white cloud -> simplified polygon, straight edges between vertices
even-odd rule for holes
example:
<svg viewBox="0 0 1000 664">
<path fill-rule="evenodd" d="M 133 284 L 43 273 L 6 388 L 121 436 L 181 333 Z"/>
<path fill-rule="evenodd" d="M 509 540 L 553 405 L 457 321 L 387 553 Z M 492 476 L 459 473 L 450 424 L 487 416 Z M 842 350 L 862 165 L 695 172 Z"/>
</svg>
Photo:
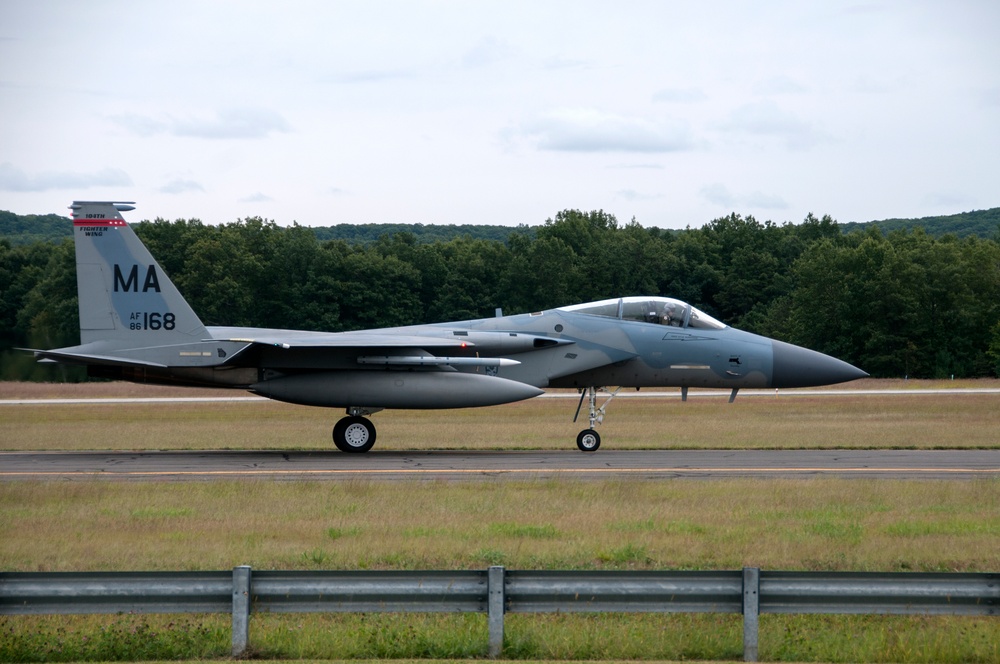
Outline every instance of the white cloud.
<svg viewBox="0 0 1000 664">
<path fill-rule="evenodd" d="M 774 95 L 801 94 L 807 92 L 806 87 L 789 77 L 783 75 L 779 75 L 760 81 L 754 85 L 754 90 L 757 95 Z"/>
<path fill-rule="evenodd" d="M 757 191 L 739 194 L 732 193 L 724 184 L 715 183 L 702 188 L 701 194 L 704 199 L 720 207 L 735 211 L 741 208 L 746 208 L 766 210 L 781 210 L 788 209 L 789 205 L 782 197 Z"/>
<path fill-rule="evenodd" d="M 740 106 L 730 113 L 728 119 L 719 124 L 719 128 L 725 133 L 735 137 L 766 138 L 781 140 L 789 149 L 808 149 L 831 139 L 824 132 L 790 112 L 783 110 L 773 101 L 766 100 Z"/>
<path fill-rule="evenodd" d="M 702 188 L 701 193 L 705 199 L 714 204 L 724 207 L 730 208 L 735 205 L 736 199 L 726 187 L 720 183 L 715 183 Z"/>
<path fill-rule="evenodd" d="M 976 202 L 968 196 L 952 192 L 928 192 L 920 198 L 924 204 L 935 210 L 942 211 L 940 210 L 950 211 L 959 210 L 963 211 L 975 208 Z"/>
<path fill-rule="evenodd" d="M 758 191 L 753 191 L 741 197 L 742 204 L 754 209 L 777 210 L 789 209 L 788 203 L 780 196 L 773 194 L 769 194 Z"/>
<path fill-rule="evenodd" d="M 36 192 L 66 189 L 83 189 L 95 187 L 130 187 L 134 184 L 128 174 L 119 169 L 107 168 L 94 172 L 48 171 L 30 175 L 8 162 L 0 164 L 0 190 L 15 192 Z"/>
<path fill-rule="evenodd" d="M 693 103 L 705 101 L 709 98 L 702 88 L 691 87 L 689 88 L 666 88 L 658 91 L 652 95 L 652 100 L 656 102 L 679 103 Z"/>
<path fill-rule="evenodd" d="M 502 61 L 509 57 L 513 54 L 513 50 L 504 42 L 491 35 L 483 38 L 474 46 L 465 53 L 462 60 L 465 66 L 477 68 L 489 66 Z"/>
<path fill-rule="evenodd" d="M 156 120 L 149 117 L 132 114 L 115 115 L 110 118 L 113 122 L 130 133 L 138 136 L 147 137 L 168 132 L 169 126 L 167 122 Z"/>
<path fill-rule="evenodd" d="M 264 138 L 275 132 L 287 132 L 291 128 L 281 115 L 273 111 L 261 109 L 242 108 L 220 112 L 214 120 L 194 119 L 174 122 L 173 134 L 199 138 L 220 139 L 255 139 Z"/>
<path fill-rule="evenodd" d="M 618 198 L 629 201 L 649 201 L 663 198 L 663 196 L 659 194 L 648 194 L 637 191 L 633 189 L 622 189 L 615 192 L 616 199 Z"/>
<path fill-rule="evenodd" d="M 542 3 L 404 1 L 303 3 L 297 10 L 262 0 L 232 2 L 133 2 L 128 0 L 0 3 L 0 164 L 1 207 L 24 214 L 50 210 L 77 191 L 128 197 L 148 217 L 222 219 L 260 214 L 308 223 L 420 221 L 426 223 L 539 223 L 562 208 L 605 209 L 620 218 L 673 227 L 698 226 L 728 208 L 762 206 L 795 221 L 811 210 L 846 221 L 916 216 L 1000 205 L 995 180 L 1000 168 L 1000 42 L 995 35 L 1000 3 L 971 0 L 950 3 L 868 3 L 860 6 L 782 1 L 686 3 L 633 0 L 626 9 L 594 0 L 552 0 Z M 115 34 L 115 49 L 81 47 L 81 35 L 105 34 L 109 25 L 128 25 Z M 260 190 L 268 195 L 237 201 Z"/>
<path fill-rule="evenodd" d="M 239 202 L 244 203 L 255 203 L 272 202 L 273 198 L 267 195 L 260 192 L 257 192 L 253 194 L 239 199 Z"/>
<path fill-rule="evenodd" d="M 682 151 L 690 148 L 692 144 L 689 130 L 683 123 L 663 120 L 658 122 L 638 117 L 630 117 L 606 113 L 592 109 L 557 109 L 521 125 L 521 133 L 543 150 L 578 152 L 627 152 L 650 153 Z"/>
<path fill-rule="evenodd" d="M 979 98 L 982 105 L 986 107 L 1000 107 L 1000 87 L 994 87 L 981 91 L 979 94 Z"/>
<path fill-rule="evenodd" d="M 368 70 L 360 70 L 341 73 L 320 80 L 323 82 L 328 82 L 346 84 L 376 84 L 396 82 L 399 81 L 413 79 L 416 75 L 414 71 L 407 69 L 372 69 Z"/>
<path fill-rule="evenodd" d="M 658 170 L 656 171 L 664 170 L 664 166 L 658 163 L 642 162 L 636 162 L 634 163 L 622 163 L 610 165 L 608 168 L 628 170 Z"/>
<path fill-rule="evenodd" d="M 541 68 L 549 70 L 566 70 L 590 68 L 593 67 L 593 63 L 585 59 L 573 58 L 566 58 L 557 55 L 544 58 L 541 63 Z"/>
<path fill-rule="evenodd" d="M 112 116 L 113 121 L 131 133 L 145 137 L 161 134 L 184 137 L 227 140 L 232 139 L 257 139 L 266 138 L 269 134 L 291 131 L 288 122 L 277 112 L 264 109 L 242 108 L 219 111 L 214 118 L 158 119 L 151 117 L 133 114 Z"/>
<path fill-rule="evenodd" d="M 201 184 L 193 180 L 177 178 L 158 188 L 161 193 L 178 194 L 190 192 L 204 192 L 205 190 Z"/>
</svg>

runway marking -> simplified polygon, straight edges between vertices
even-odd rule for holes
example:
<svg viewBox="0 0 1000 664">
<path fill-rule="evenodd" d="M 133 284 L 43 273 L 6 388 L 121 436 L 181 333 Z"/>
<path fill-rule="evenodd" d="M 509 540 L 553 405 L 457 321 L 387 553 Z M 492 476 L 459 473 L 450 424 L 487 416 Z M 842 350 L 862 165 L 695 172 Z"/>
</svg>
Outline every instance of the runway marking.
<svg viewBox="0 0 1000 664">
<path fill-rule="evenodd" d="M 648 474 L 763 473 L 767 474 L 818 473 L 830 474 L 841 473 L 889 474 L 898 473 L 933 474 L 1000 474 L 1000 468 L 945 468 L 851 467 L 841 468 L 819 467 L 783 468 L 763 467 L 748 467 L 744 468 L 621 468 L 545 469 L 361 469 L 245 470 L 165 471 L 29 471 L 0 472 L 0 477 L 46 476 L 91 476 L 112 478 L 117 477 L 144 476 L 156 477 L 173 476 L 239 476 L 256 475 L 267 476 L 290 475 L 426 475 L 443 474 L 447 475 L 554 474 Z"/>
</svg>

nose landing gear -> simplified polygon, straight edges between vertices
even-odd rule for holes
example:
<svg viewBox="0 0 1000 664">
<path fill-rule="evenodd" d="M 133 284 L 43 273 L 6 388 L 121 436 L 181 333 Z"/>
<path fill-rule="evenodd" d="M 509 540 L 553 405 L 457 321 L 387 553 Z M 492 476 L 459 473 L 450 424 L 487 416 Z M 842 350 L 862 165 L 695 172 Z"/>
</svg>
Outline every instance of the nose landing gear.
<svg viewBox="0 0 1000 664">
<path fill-rule="evenodd" d="M 580 450 L 586 452 L 596 451 L 599 447 L 601 442 L 601 438 L 597 431 L 593 429 L 587 429 L 580 432 L 577 437 L 577 445 Z"/>
<path fill-rule="evenodd" d="M 618 393 L 622 387 L 616 388 L 612 393 L 603 387 L 592 386 L 581 391 L 581 397 L 573 422 L 577 421 L 585 398 L 588 398 L 589 410 L 589 428 L 580 432 L 577 437 L 577 447 L 584 452 L 592 452 L 597 450 L 601 443 L 601 437 L 593 427 L 603 421 L 607 406 Z M 598 390 L 608 392 L 609 396 L 602 405 L 598 408 L 596 403 Z"/>
</svg>

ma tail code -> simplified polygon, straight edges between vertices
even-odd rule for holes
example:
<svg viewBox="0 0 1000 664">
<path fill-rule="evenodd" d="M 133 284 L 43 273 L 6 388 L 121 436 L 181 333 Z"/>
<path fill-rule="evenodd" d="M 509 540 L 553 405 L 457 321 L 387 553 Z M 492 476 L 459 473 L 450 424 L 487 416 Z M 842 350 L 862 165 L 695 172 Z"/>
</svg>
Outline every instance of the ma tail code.
<svg viewBox="0 0 1000 664">
<path fill-rule="evenodd" d="M 128 273 L 127 278 L 123 273 L 121 266 L 115 263 L 114 268 L 113 290 L 116 292 L 139 292 L 139 265 L 133 265 Z M 151 290 L 156 292 L 160 292 L 160 288 L 154 265 L 149 265 L 146 269 L 145 278 L 142 285 L 141 291 L 145 293 Z"/>
</svg>

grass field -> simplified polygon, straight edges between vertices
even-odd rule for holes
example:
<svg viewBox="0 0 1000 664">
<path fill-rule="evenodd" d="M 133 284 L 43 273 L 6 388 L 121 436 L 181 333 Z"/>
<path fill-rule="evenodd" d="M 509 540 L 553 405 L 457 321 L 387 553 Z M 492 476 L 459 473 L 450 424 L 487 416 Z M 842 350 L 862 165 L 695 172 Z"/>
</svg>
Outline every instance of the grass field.
<svg viewBox="0 0 1000 664">
<path fill-rule="evenodd" d="M 878 449 L 935 448 L 1000 448 L 1000 394 L 927 394 L 926 387 L 998 387 L 1000 381 L 938 382 L 904 381 L 856 381 L 851 387 L 880 387 L 912 391 L 904 395 L 801 396 L 788 389 L 775 396 L 741 396 L 731 405 L 725 397 L 693 397 L 686 403 L 674 398 L 619 397 L 610 404 L 606 421 L 599 427 L 606 449 L 682 449 L 855 448 Z M 0 450 L 174 449 L 332 449 L 330 431 L 343 412 L 264 401 L 226 403 L 140 404 L 0 405 Z M 572 423 L 578 400 L 572 398 L 538 399 L 498 407 L 441 411 L 383 411 L 372 417 L 378 429 L 377 449 L 572 449 L 585 422 Z M 244 396 L 240 391 L 194 390 L 113 383 L 70 385 L 0 383 L 0 399 L 99 396 Z"/>
<path fill-rule="evenodd" d="M 511 482 L 493 478 L 482 482 L 286 482 L 259 480 L 196 483 L 14 482 L 0 484 L 0 571 L 228 569 L 242 563 L 261 569 L 482 569 L 491 564 L 524 568 L 731 569 L 754 565 L 764 569 L 1000 571 L 1000 481 L 809 480 L 611 481 L 546 480 Z M 741 397 L 732 405 L 723 398 L 615 400 L 602 430 L 607 448 L 925 447 L 1000 447 L 1000 395 L 913 395 Z M 330 448 L 329 430 L 339 412 L 263 402 L 242 403 L 54 406 L 0 406 L 2 449 Z M 762 616 L 761 660 L 808 661 L 1000 662 L 1000 624 L 996 618 L 857 616 Z M 741 656 L 741 624 L 739 616 L 576 616 L 508 616 L 504 656 L 519 659 L 731 660 Z M 73 661 L 220 658 L 229 650 L 227 616 L 0 617 L 0 661 Z M 485 656 L 486 625 L 484 616 L 303 615 L 254 617 L 251 632 L 257 656 L 284 659 L 379 658 L 477 658 Z M 487 410 L 377 413 L 380 449 L 550 449 L 571 447 L 579 426 L 571 423 L 575 399 L 547 399 Z M 99 396 L 187 395 L 191 393 L 111 384 L 64 388 L 0 384 L 0 399 L 87 394 Z"/>
<path fill-rule="evenodd" d="M 186 483 L 46 482 L 0 482 L 0 569 L 12 571 L 226 569 L 242 563 L 265 569 L 481 569 L 493 564 L 522 569 L 599 568 L 738 569 L 744 566 L 778 569 L 909 571 L 1000 571 L 1000 484 L 996 481 L 733 480 L 695 481 L 511 481 L 493 479 L 480 482 L 284 482 L 264 480 Z"/>
</svg>

